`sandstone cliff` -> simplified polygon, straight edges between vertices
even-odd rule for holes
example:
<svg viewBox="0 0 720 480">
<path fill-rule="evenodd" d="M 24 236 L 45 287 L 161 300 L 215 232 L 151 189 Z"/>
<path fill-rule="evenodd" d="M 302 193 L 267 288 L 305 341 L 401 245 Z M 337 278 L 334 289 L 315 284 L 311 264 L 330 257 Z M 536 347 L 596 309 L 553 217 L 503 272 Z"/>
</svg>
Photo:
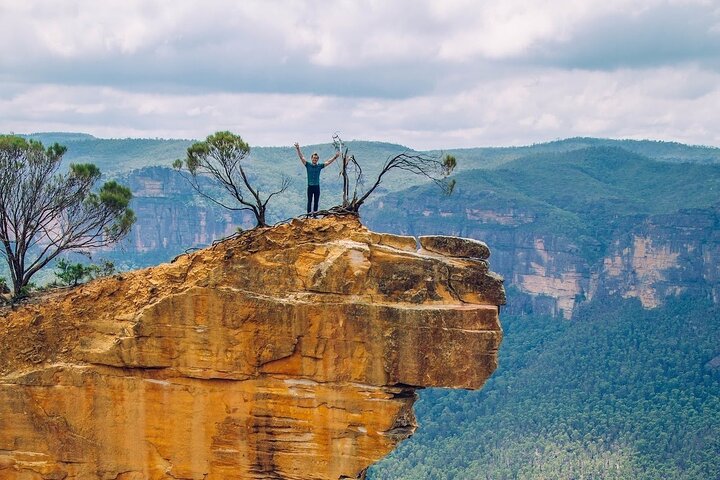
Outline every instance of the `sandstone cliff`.
<svg viewBox="0 0 720 480">
<path fill-rule="evenodd" d="M 412 238 L 372 233 L 350 217 L 302 221 L 245 234 L 164 265 L 100 280 L 5 314 L 0 331 L 0 479 L 325 479 L 356 478 L 416 429 L 412 408 L 416 389 L 428 386 L 479 389 L 495 368 L 501 333 L 497 307 L 505 302 L 501 279 L 487 269 L 487 247 L 478 242 L 439 237 Z"/>
</svg>

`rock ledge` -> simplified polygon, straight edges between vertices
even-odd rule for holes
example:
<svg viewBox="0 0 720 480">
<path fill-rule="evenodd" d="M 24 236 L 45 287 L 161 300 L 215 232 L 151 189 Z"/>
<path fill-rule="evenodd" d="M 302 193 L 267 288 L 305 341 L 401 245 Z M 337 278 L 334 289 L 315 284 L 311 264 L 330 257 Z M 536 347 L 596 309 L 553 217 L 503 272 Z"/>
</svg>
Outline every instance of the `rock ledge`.
<svg viewBox="0 0 720 480">
<path fill-rule="evenodd" d="M 480 388 L 497 366 L 497 350 L 502 337 L 497 307 L 505 302 L 501 279 L 488 270 L 487 263 L 441 254 L 418 251 L 414 238 L 372 233 L 352 217 L 300 221 L 248 233 L 160 266 L 99 280 L 7 314 L 0 327 L 0 479 L 322 479 L 361 478 L 369 465 L 380 459 L 417 428 L 412 410 L 417 387 Z"/>
</svg>

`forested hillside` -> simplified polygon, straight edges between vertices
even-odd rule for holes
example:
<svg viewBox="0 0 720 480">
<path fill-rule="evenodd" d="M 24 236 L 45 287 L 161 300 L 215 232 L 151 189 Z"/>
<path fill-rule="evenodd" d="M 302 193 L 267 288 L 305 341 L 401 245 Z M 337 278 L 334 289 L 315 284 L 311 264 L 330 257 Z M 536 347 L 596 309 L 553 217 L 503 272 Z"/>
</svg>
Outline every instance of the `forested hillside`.
<svg viewBox="0 0 720 480">
<path fill-rule="evenodd" d="M 501 348 L 499 368 L 480 392 L 430 390 L 422 393 L 416 408 L 420 425 L 418 433 L 370 471 L 370 479 L 557 479 L 580 478 L 617 479 L 720 479 L 720 309 L 705 299 L 686 297 L 670 300 L 664 308 L 644 310 L 637 301 L 606 298 L 582 309 L 575 320 L 569 322 L 541 316 L 502 316 L 505 335 Z"/>
<path fill-rule="evenodd" d="M 446 197 L 424 179 L 406 172 L 390 177 L 361 210 L 362 220 L 374 230 L 393 233 L 462 235 L 489 243 L 491 268 L 505 276 L 509 302 L 500 316 L 505 330 L 498 370 L 481 392 L 425 391 L 416 406 L 421 427 L 416 435 L 368 474 L 371 479 L 473 479 L 662 478 L 703 479 L 720 478 L 720 201 L 720 149 L 661 142 L 577 138 L 524 147 L 449 150 L 458 159 L 455 193 Z M 204 246 L 251 223 L 247 217 L 223 211 L 194 194 L 187 183 L 168 166 L 184 154 L 190 140 L 102 140 L 79 134 L 44 134 L 36 137 L 68 145 L 67 161 L 96 161 L 107 174 L 132 187 L 138 221 L 129 241 L 116 250 L 95 253 L 116 260 L 124 269 L 164 262 L 186 249 Z M 247 169 L 265 192 L 285 174 L 293 180 L 291 188 L 270 207 L 269 220 L 275 222 L 304 213 L 305 173 L 291 147 L 253 148 Z M 408 150 L 400 145 L 370 142 L 348 142 L 348 146 L 362 164 L 366 178 L 373 178 L 388 156 Z M 335 164 L 322 174 L 321 209 L 340 203 L 340 171 Z M 306 155 L 317 149 L 322 159 L 333 155 L 331 144 L 303 146 Z"/>
<path fill-rule="evenodd" d="M 705 291 L 717 302 L 720 297 L 720 241 L 717 234 L 720 220 L 720 165 L 674 164 L 656 161 L 615 147 L 591 147 L 575 151 L 527 156 L 494 168 L 465 171 L 457 174 L 455 191 L 449 196 L 441 196 L 431 185 L 419 186 L 384 196 L 367 207 L 363 213 L 364 219 L 373 229 L 414 235 L 436 233 L 451 234 L 480 239 L 492 246 L 492 267 L 505 276 L 509 287 L 528 295 L 518 295 L 509 307 L 511 312 L 563 314 L 568 319 L 577 306 L 603 291 L 640 298 L 645 306 L 657 306 L 669 293 L 692 290 L 699 294 Z"/>
<path fill-rule="evenodd" d="M 403 226 L 410 233 L 433 229 L 448 229 L 461 234 L 475 223 L 493 223 L 472 221 L 472 210 L 521 211 L 532 212 L 532 221 L 517 220 L 527 231 L 564 233 L 583 243 L 582 247 L 588 249 L 604 244 L 610 231 L 627 217 L 644 214 L 672 213 L 685 209 L 709 207 L 720 202 L 720 165 L 674 164 L 657 161 L 616 147 L 593 147 L 566 152 L 529 155 L 493 168 L 464 171 L 455 175 L 456 187 L 451 196 L 438 196 L 430 185 L 419 186 L 384 198 L 365 214 L 372 223 L 390 228 Z"/>
</svg>

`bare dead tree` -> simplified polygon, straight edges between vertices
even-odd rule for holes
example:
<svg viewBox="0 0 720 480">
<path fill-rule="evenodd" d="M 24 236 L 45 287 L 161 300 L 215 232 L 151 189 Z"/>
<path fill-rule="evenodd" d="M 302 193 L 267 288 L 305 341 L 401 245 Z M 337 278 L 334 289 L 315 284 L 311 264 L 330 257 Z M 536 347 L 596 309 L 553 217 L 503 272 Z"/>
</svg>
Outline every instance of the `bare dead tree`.
<svg viewBox="0 0 720 480">
<path fill-rule="evenodd" d="M 337 133 L 333 137 L 333 145 L 341 150 L 342 154 L 343 200 L 342 205 L 332 210 L 357 214 L 360 208 L 368 198 L 380 185 L 385 175 L 394 170 L 401 170 L 426 177 L 439 187 L 444 194 L 451 194 L 455 185 L 455 180 L 447 178 L 455 168 L 457 164 L 456 158 L 452 155 L 430 156 L 425 154 L 404 152 L 400 154 L 388 157 L 386 161 L 371 187 L 362 193 L 358 194 L 364 183 L 363 171 L 354 156 L 349 154 L 349 150 L 342 141 Z M 350 193 L 350 176 L 354 176 L 354 190 L 351 198 Z"/>
<path fill-rule="evenodd" d="M 174 168 L 182 174 L 197 193 L 215 204 L 232 211 L 251 211 L 256 220 L 256 227 L 264 227 L 268 226 L 266 219 L 267 206 L 270 200 L 275 196 L 285 191 L 290 185 L 289 177 L 283 176 L 278 190 L 274 191 L 264 198 L 259 188 L 252 185 L 243 164 L 250 151 L 249 145 L 239 136 L 227 131 L 222 131 L 208 136 L 205 141 L 195 143 L 188 148 L 185 161 L 178 159 L 173 164 Z M 207 191 L 200 181 L 200 177 L 209 177 L 222 187 L 239 205 L 229 205 Z M 184 165 L 190 175 L 185 174 L 182 169 Z"/>
<path fill-rule="evenodd" d="M 115 243 L 128 234 L 136 218 L 129 206 L 132 195 L 129 189 L 113 181 L 106 182 L 95 194 L 92 189 L 101 176 L 100 170 L 93 164 L 71 164 L 67 173 L 58 172 L 66 147 L 55 144 L 46 149 L 38 142 L 11 135 L 0 136 L 0 254 L 9 266 L 14 298 L 21 296 L 35 274 L 64 251 L 93 249 Z"/>
<path fill-rule="evenodd" d="M 353 155 L 349 155 L 349 149 L 342 140 L 338 133 L 333 135 L 333 144 L 337 151 L 341 152 L 341 174 L 343 181 L 343 194 L 342 207 L 345 209 L 349 208 L 353 201 L 357 199 L 358 189 L 362 187 L 364 178 L 363 177 L 362 168 Z M 353 177 L 353 187 L 352 200 L 350 196 L 350 178 Z"/>
</svg>

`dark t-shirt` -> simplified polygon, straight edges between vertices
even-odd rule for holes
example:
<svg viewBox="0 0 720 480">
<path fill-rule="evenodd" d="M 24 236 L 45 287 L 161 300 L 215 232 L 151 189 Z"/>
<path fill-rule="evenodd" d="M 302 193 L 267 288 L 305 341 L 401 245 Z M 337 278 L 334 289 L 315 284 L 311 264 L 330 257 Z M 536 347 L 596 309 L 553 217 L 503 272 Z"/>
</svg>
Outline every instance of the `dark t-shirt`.
<svg viewBox="0 0 720 480">
<path fill-rule="evenodd" d="M 315 165 L 312 164 L 312 162 L 306 162 L 305 165 L 307 173 L 308 186 L 319 186 L 320 171 L 325 167 L 325 163 L 318 163 Z"/>
</svg>

